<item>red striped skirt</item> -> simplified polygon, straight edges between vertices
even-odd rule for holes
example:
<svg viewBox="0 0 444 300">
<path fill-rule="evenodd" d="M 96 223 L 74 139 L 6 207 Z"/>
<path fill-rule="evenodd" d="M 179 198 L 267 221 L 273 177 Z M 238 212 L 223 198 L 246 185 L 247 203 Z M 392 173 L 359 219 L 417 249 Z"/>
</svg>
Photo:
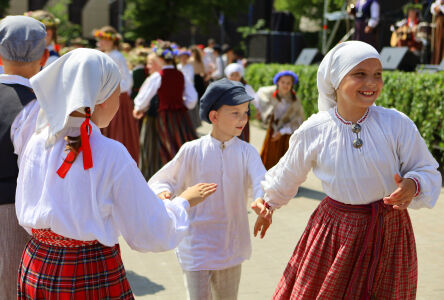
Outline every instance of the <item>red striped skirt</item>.
<svg viewBox="0 0 444 300">
<path fill-rule="evenodd" d="M 407 210 L 395 210 L 390 206 L 384 205 L 382 201 L 375 202 L 369 205 L 349 205 L 338 202 L 326 197 L 312 215 L 275 291 L 273 299 L 415 299 L 417 283 L 417 262 L 416 249 L 412 225 Z"/>
<path fill-rule="evenodd" d="M 33 231 L 33 237 L 24 250 L 18 276 L 18 293 L 17 299 L 105 299 L 134 299 L 121 258 L 119 246 L 107 247 L 95 241 L 83 243 L 79 241 L 68 239 L 49 231 L 50 234 L 37 234 Z"/>
<path fill-rule="evenodd" d="M 188 111 L 177 110 L 177 111 L 169 110 L 171 111 L 159 111 L 157 119 L 157 126 L 160 139 L 160 152 L 162 164 L 165 164 L 171 160 L 176 154 L 184 143 L 193 140 L 197 138 L 197 134 L 195 129 L 191 122 Z"/>
</svg>

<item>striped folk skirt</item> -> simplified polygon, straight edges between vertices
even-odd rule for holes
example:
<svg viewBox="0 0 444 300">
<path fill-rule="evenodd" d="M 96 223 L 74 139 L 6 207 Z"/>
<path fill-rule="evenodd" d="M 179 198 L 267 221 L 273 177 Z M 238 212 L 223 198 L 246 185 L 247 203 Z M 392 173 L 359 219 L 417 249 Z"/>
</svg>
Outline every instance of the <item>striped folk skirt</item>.
<svg viewBox="0 0 444 300">
<path fill-rule="evenodd" d="M 120 93 L 120 105 L 118 110 L 116 114 L 110 123 L 108 127 L 102 129 L 102 133 L 107 137 L 113 139 L 122 143 L 126 148 L 134 160 L 138 163 L 139 155 L 139 121 L 133 117 L 133 102 L 127 93 Z"/>
<path fill-rule="evenodd" d="M 143 119 L 140 134 L 140 149 L 139 167 L 142 173 L 147 181 L 162 167 L 162 163 L 160 151 L 160 137 L 158 132 L 157 123 L 157 116 L 151 116 L 147 114 Z"/>
<path fill-rule="evenodd" d="M 33 237 L 24 250 L 18 276 L 18 290 L 17 299 L 91 299 L 134 299 L 121 259 L 119 246 L 107 247 L 100 244 L 96 241 L 84 243 L 68 239 L 48 231 L 38 235 L 33 231 Z"/>
<path fill-rule="evenodd" d="M 280 137 L 277 141 L 272 141 L 272 137 L 274 133 L 271 123 L 266 132 L 266 134 L 262 148 L 260 154 L 263 163 L 266 169 L 268 170 L 278 163 L 281 157 L 285 154 L 289 147 L 290 135 L 285 134 Z"/>
<path fill-rule="evenodd" d="M 159 111 L 157 119 L 157 128 L 160 139 L 160 153 L 162 164 L 165 164 L 171 160 L 176 154 L 184 143 L 193 140 L 197 138 L 197 134 L 195 129 L 191 122 L 188 111 L 184 110 L 170 110 L 166 111 Z"/>
<path fill-rule="evenodd" d="M 417 276 L 417 261 L 415 241 L 412 226 L 407 210 L 399 211 L 378 201 L 368 205 L 349 205 L 338 202 L 327 197 L 321 203 L 312 215 L 275 291 L 273 299 L 400 299 L 407 300 L 416 298 Z"/>
</svg>

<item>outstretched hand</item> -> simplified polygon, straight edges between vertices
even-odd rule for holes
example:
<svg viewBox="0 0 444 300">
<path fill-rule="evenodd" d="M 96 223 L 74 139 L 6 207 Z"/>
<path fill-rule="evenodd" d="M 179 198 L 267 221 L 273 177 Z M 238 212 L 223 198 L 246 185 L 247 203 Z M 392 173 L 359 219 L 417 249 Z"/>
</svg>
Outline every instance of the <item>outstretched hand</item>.
<svg viewBox="0 0 444 300">
<path fill-rule="evenodd" d="M 203 201 L 209 196 L 213 194 L 216 190 L 217 188 L 217 184 L 213 183 L 199 183 L 195 185 L 186 189 L 180 196 L 180 197 L 185 199 L 189 201 L 190 207 L 192 207 L 198 204 Z"/>
<path fill-rule="evenodd" d="M 162 192 L 157 195 L 160 199 L 164 200 L 171 199 L 171 195 L 172 196 L 170 192 L 168 191 L 164 191 Z"/>
<path fill-rule="evenodd" d="M 395 173 L 394 178 L 395 182 L 398 187 L 395 191 L 388 196 L 383 198 L 384 203 L 389 205 L 393 205 L 394 209 L 402 210 L 407 209 L 413 198 L 416 192 L 416 184 L 413 179 L 408 178 L 404 178 Z"/>
<path fill-rule="evenodd" d="M 144 115 L 144 112 L 143 111 L 139 111 L 135 109 L 133 111 L 133 117 L 137 119 L 141 119 Z"/>
<path fill-rule="evenodd" d="M 258 215 L 254 227 L 254 236 L 256 237 L 259 231 L 260 232 L 260 236 L 261 240 L 265 235 L 272 222 L 271 223 L 271 219 L 265 219 L 267 218 L 260 216 L 262 215 Z"/>
<path fill-rule="evenodd" d="M 272 211 L 266 208 L 265 203 L 265 202 L 262 198 L 258 198 L 251 204 L 251 208 L 255 211 L 257 215 L 269 220 L 269 221 L 271 225 L 272 217 Z"/>
</svg>

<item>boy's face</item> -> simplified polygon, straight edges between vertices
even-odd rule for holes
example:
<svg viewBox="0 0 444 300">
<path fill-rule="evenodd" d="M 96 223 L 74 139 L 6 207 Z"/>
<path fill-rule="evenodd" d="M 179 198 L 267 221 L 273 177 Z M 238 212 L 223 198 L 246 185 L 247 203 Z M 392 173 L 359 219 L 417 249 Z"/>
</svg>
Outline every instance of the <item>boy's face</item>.
<svg viewBox="0 0 444 300">
<path fill-rule="evenodd" d="M 380 61 L 374 57 L 363 61 L 351 70 L 342 80 L 337 90 L 337 97 L 338 105 L 345 105 L 350 109 L 360 109 L 369 107 L 375 102 L 381 91 L 383 86 L 382 73 L 382 66 Z"/>
<path fill-rule="evenodd" d="M 220 135 L 224 138 L 229 138 L 240 135 L 248 120 L 249 108 L 249 101 L 241 104 L 233 106 L 225 105 L 221 107 L 216 111 L 210 111 L 210 119 L 213 125 L 213 129 Z"/>
</svg>

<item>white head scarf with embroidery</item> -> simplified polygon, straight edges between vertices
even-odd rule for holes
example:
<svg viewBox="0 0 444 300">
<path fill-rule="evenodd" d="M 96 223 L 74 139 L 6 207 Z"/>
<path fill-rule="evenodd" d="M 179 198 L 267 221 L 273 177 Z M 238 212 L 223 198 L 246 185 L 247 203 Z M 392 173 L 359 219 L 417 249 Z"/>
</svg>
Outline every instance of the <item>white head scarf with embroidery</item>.
<svg viewBox="0 0 444 300">
<path fill-rule="evenodd" d="M 322 61 L 318 69 L 317 77 L 318 99 L 318 107 L 319 111 L 325 111 L 337 105 L 336 100 L 336 91 L 342 80 L 353 68 L 366 59 L 375 58 L 380 60 L 380 56 L 376 49 L 369 44 L 359 41 L 348 41 L 339 44 L 329 51 Z"/>
<path fill-rule="evenodd" d="M 46 147 L 51 147 L 63 135 L 63 131 L 67 124 L 69 116 L 72 112 L 77 110 L 84 113 L 84 107 L 89 107 L 92 115 L 95 105 L 102 103 L 109 98 L 118 86 L 120 82 L 120 73 L 117 64 L 107 55 L 97 50 L 81 48 L 72 51 L 64 55 L 30 79 L 30 82 L 41 108 L 37 119 L 36 130 L 39 131 L 49 125 L 49 133 L 46 142 Z"/>
</svg>

